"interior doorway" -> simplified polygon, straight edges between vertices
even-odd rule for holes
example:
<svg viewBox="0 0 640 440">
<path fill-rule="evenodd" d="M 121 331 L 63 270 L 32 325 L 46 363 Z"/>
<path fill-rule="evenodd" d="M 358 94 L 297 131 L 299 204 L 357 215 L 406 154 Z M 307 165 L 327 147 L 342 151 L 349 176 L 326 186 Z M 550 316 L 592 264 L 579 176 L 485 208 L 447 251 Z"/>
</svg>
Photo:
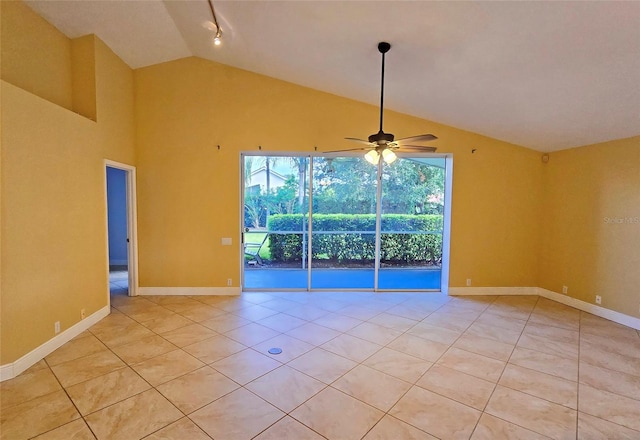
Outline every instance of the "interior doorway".
<svg viewBox="0 0 640 440">
<path fill-rule="evenodd" d="M 109 294 L 135 296 L 137 292 L 137 268 L 135 194 L 135 168 L 128 165 L 110 161 L 105 161 L 106 189 L 107 225 L 107 238 L 109 285 Z"/>
</svg>

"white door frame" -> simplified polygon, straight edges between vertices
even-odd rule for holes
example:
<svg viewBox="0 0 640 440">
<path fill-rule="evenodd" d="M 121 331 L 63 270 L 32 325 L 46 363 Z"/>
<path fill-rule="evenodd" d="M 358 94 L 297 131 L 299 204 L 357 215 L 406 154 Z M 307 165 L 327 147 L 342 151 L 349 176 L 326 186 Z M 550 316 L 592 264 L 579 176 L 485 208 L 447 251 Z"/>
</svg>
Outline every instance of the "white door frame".
<svg viewBox="0 0 640 440">
<path fill-rule="evenodd" d="M 108 205 L 107 186 L 107 169 L 108 167 L 122 170 L 126 172 L 127 233 L 129 242 L 127 247 L 128 259 L 128 296 L 138 296 L 138 254 L 137 231 L 136 168 L 130 165 L 105 159 L 104 164 L 105 197 L 107 237 L 106 237 L 107 277 L 109 273 L 109 258 L 108 251 L 109 247 L 108 240 Z M 107 294 L 109 298 L 109 284 L 107 284 Z"/>
</svg>

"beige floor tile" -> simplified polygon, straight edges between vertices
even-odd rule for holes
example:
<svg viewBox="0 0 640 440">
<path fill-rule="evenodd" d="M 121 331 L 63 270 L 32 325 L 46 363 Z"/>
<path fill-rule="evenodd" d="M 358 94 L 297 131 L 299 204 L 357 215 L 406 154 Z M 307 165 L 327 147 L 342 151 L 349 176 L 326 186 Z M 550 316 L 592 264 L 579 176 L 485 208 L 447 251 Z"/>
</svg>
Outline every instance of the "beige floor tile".
<svg viewBox="0 0 640 440">
<path fill-rule="evenodd" d="M 311 305 L 301 305 L 287 310 L 285 314 L 291 315 L 306 321 L 312 321 L 328 314 L 328 311 Z"/>
<path fill-rule="evenodd" d="M 456 348 L 451 348 L 440 358 L 436 364 L 446 367 L 492 382 L 497 382 L 504 369 L 506 363 L 498 360 Z"/>
<path fill-rule="evenodd" d="M 212 337 L 184 347 L 183 350 L 207 364 L 215 362 L 243 350 L 247 348 L 246 346 L 223 335 L 216 335 Z"/>
<path fill-rule="evenodd" d="M 452 346 L 458 348 L 471 352 L 502 361 L 507 361 L 511 355 L 515 347 L 513 344 L 507 344 L 491 339 L 484 338 L 473 335 L 463 334 Z"/>
<path fill-rule="evenodd" d="M 79 414 L 63 390 L 54 392 L 2 410 L 0 414 L 0 439 L 5 440 L 26 439 L 51 430 L 79 418 Z"/>
<path fill-rule="evenodd" d="M 283 313 L 278 313 L 278 314 L 269 316 L 258 321 L 257 324 L 267 327 L 280 333 L 284 333 L 301 326 L 308 322 L 308 321 L 299 318 L 294 316 Z"/>
<path fill-rule="evenodd" d="M 555 439 L 576 439 L 576 431 L 577 415 L 576 411 L 563 406 L 498 385 L 491 398 L 485 412 L 540 434 L 549 436 Z"/>
<path fill-rule="evenodd" d="M 372 406 L 385 412 L 389 410 L 411 386 L 411 384 L 376 370 L 360 364 L 332 384 L 333 387 Z"/>
<path fill-rule="evenodd" d="M 315 323 L 322 326 L 335 330 L 342 332 L 345 332 L 355 327 L 364 321 L 359 319 L 335 313 L 330 313 L 326 315 L 313 321 Z"/>
<path fill-rule="evenodd" d="M 68 342 L 44 358 L 49 366 L 53 366 L 67 361 L 72 360 L 106 350 L 107 348 L 100 340 L 91 334 L 90 334 L 82 338 L 73 340 Z"/>
<path fill-rule="evenodd" d="M 439 310 L 426 317 L 422 322 L 442 328 L 446 328 L 451 330 L 463 332 L 475 321 L 476 317 L 471 318 L 467 317 L 462 317 L 451 313 L 443 312 Z"/>
<path fill-rule="evenodd" d="M 200 324 L 219 333 L 224 333 L 237 328 L 241 327 L 250 323 L 251 321 L 247 319 L 241 317 L 234 314 L 228 313 L 228 314 L 217 316 L 211 319 L 203 321 Z"/>
<path fill-rule="evenodd" d="M 103 351 L 87 356 L 62 363 L 52 367 L 52 370 L 62 385 L 66 387 L 106 374 L 126 366 L 126 364 L 110 351 Z"/>
<path fill-rule="evenodd" d="M 284 416 L 285 414 L 265 401 L 245 389 L 241 388 L 213 402 L 192 414 L 190 418 L 201 428 L 216 440 L 228 440 L 251 439 Z"/>
<path fill-rule="evenodd" d="M 162 428 L 179 419 L 184 415 L 155 390 L 151 389 L 110 406 L 91 414 L 85 418 L 88 424 L 99 440 L 129 440 L 141 438 Z"/>
<path fill-rule="evenodd" d="M 527 324 L 522 335 L 532 335 L 544 337 L 553 340 L 570 343 L 578 343 L 580 338 L 580 332 L 561 328 L 542 325 L 531 322 Z"/>
<path fill-rule="evenodd" d="M 36 440 L 95 440 L 95 437 L 87 425 L 85 421 L 81 419 L 78 419 L 33 438 Z"/>
<path fill-rule="evenodd" d="M 341 333 L 335 330 L 310 322 L 309 322 L 301 326 L 291 330 L 285 334 L 295 338 L 316 346 L 321 345 L 340 335 Z"/>
<path fill-rule="evenodd" d="M 408 334 L 432 341 L 438 342 L 449 345 L 455 342 L 460 336 L 461 332 L 440 327 L 422 322 L 410 329 L 407 333 Z"/>
<path fill-rule="evenodd" d="M 410 383 L 414 383 L 431 367 L 432 363 L 416 357 L 394 350 L 385 347 L 366 360 L 363 364 L 372 368 Z"/>
<path fill-rule="evenodd" d="M 223 396 L 239 388 L 239 385 L 217 371 L 210 367 L 205 366 L 158 386 L 157 390 L 161 393 L 179 409 L 185 414 L 189 414 Z"/>
<path fill-rule="evenodd" d="M 331 439 L 353 440 L 360 439 L 381 419 L 384 413 L 335 389 L 328 387 L 294 410 L 290 415 L 320 434 Z"/>
<path fill-rule="evenodd" d="M 577 360 L 579 355 L 579 344 L 573 343 L 563 342 L 547 338 L 547 337 L 529 334 L 523 334 L 519 340 L 517 346 L 526 348 L 574 360 Z"/>
<path fill-rule="evenodd" d="M 309 428 L 290 417 L 287 416 L 280 420 L 256 437 L 253 440 L 283 440 L 287 439 L 304 440 L 323 440 L 326 438 L 321 436 Z"/>
<path fill-rule="evenodd" d="M 471 440 L 545 440 L 549 438 L 539 434 L 485 413 L 481 417 L 472 435 Z"/>
<path fill-rule="evenodd" d="M 414 385 L 389 412 L 389 414 L 436 437 L 451 439 L 455 438 L 466 439 L 470 436 L 476 423 L 482 413 L 462 404 Z"/>
<path fill-rule="evenodd" d="M 92 334 L 100 333 L 106 330 L 111 330 L 115 329 L 122 328 L 135 323 L 135 321 L 123 314 L 119 312 L 113 312 L 92 326 L 89 330 Z"/>
<path fill-rule="evenodd" d="M 210 365 L 215 369 L 238 383 L 243 385 L 257 378 L 282 365 L 283 364 L 252 349 L 246 349 L 216 362 Z"/>
<path fill-rule="evenodd" d="M 320 348 L 317 348 L 310 351 L 288 363 L 289 366 L 327 384 L 331 383 L 356 366 L 356 362 Z"/>
<path fill-rule="evenodd" d="M 184 347 L 214 336 L 218 334 L 216 332 L 200 324 L 193 323 L 189 325 L 185 326 L 163 333 L 162 336 L 178 347 Z"/>
<path fill-rule="evenodd" d="M 578 371 L 578 361 L 560 357 L 555 355 L 527 349 L 522 347 L 517 346 L 509 360 L 510 363 L 523 367 L 560 377 L 572 381 L 577 381 Z"/>
<path fill-rule="evenodd" d="M 12 379 L 0 383 L 0 408 L 3 410 L 11 406 L 17 405 L 38 397 L 46 395 L 62 389 L 58 381 L 49 368 L 42 368 L 28 373 L 26 372 Z"/>
<path fill-rule="evenodd" d="M 291 411 L 327 386 L 325 384 L 311 377 L 285 365 L 280 367 L 249 383 L 245 387 L 286 413 Z"/>
<path fill-rule="evenodd" d="M 635 376 L 595 366 L 585 363 L 580 363 L 579 378 L 580 383 L 588 385 L 594 388 L 603 390 L 622 395 L 633 399 L 640 400 L 640 376 Z"/>
<path fill-rule="evenodd" d="M 495 387 L 494 383 L 448 368 L 438 365 L 434 365 L 417 381 L 416 385 L 482 411 L 489 399 Z"/>
<path fill-rule="evenodd" d="M 124 368 L 66 388 L 67 393 L 83 416 L 147 390 L 151 387 L 146 382 L 130 368 Z"/>
<path fill-rule="evenodd" d="M 580 361 L 593 365 L 637 376 L 640 376 L 640 359 L 613 352 L 596 345 L 581 340 L 580 349 Z"/>
<path fill-rule="evenodd" d="M 606 391 L 596 389 L 584 384 L 579 384 L 579 394 L 578 407 L 580 411 L 640 432 L 640 400 L 636 400 Z"/>
<path fill-rule="evenodd" d="M 414 356 L 430 362 L 435 362 L 446 352 L 449 347 L 449 345 L 423 339 L 416 336 L 405 334 L 403 334 L 387 345 L 388 348 Z"/>
<path fill-rule="evenodd" d="M 128 316 L 141 323 L 146 321 L 162 319 L 174 314 L 174 312 L 164 307 L 156 305 L 150 302 L 151 305 L 146 307 L 128 306 L 120 307 L 119 310 Z"/>
<path fill-rule="evenodd" d="M 637 333 L 631 328 L 597 316 L 582 311 L 581 320 L 581 326 L 580 330 L 583 335 L 587 334 L 600 336 L 605 338 L 622 339 L 637 341 L 639 337 Z"/>
<path fill-rule="evenodd" d="M 265 307 L 258 305 L 254 305 L 249 307 L 243 308 L 234 312 L 233 311 L 233 315 L 243 318 L 248 323 L 251 321 L 258 321 L 265 318 L 280 313 L 275 310 Z"/>
<path fill-rule="evenodd" d="M 329 341 L 321 346 L 321 348 L 352 360 L 356 362 L 361 362 L 372 355 L 383 347 L 382 346 L 347 334 L 343 334 Z"/>
<path fill-rule="evenodd" d="M 27 374 L 42 369 L 48 369 L 49 367 L 45 360 L 43 359 L 34 364 L 22 373 L 20 374 Z M 91 334 L 86 331 L 82 333 L 88 333 L 89 335 L 93 335 Z"/>
<path fill-rule="evenodd" d="M 489 339 L 492 339 L 507 344 L 516 344 L 521 334 L 521 330 L 517 330 L 507 329 L 491 325 L 490 323 L 483 323 L 475 322 L 463 333 L 467 335 L 472 335 Z"/>
<path fill-rule="evenodd" d="M 593 440 L 635 440 L 640 439 L 640 431 L 633 430 L 611 422 L 580 412 L 578 415 L 578 439 Z"/>
<path fill-rule="evenodd" d="M 485 316 L 497 316 L 510 318 L 514 319 L 518 319 L 522 321 L 527 321 L 531 313 L 531 310 L 525 309 L 518 307 L 494 303 L 487 308 L 483 314 Z"/>
<path fill-rule="evenodd" d="M 406 305 L 401 304 L 386 310 L 386 313 L 417 321 L 420 321 L 424 319 L 432 313 L 433 313 L 433 308 L 416 308 Z"/>
<path fill-rule="evenodd" d="M 530 315 L 529 322 L 536 323 L 553 327 L 557 327 L 576 331 L 579 330 L 579 315 L 569 314 L 565 316 L 561 313 L 552 314 L 548 312 L 542 312 L 536 310 Z"/>
<path fill-rule="evenodd" d="M 151 336 L 155 333 L 135 321 L 127 325 L 120 327 L 106 329 L 97 331 L 92 328 L 94 335 L 110 348 L 113 348 L 122 345 L 147 337 Z"/>
<path fill-rule="evenodd" d="M 276 336 L 281 333 L 257 323 L 251 323 L 246 325 L 229 331 L 225 333 L 225 336 L 229 337 L 247 346 L 252 346 Z"/>
<path fill-rule="evenodd" d="M 128 364 L 132 364 L 139 363 L 157 356 L 179 348 L 159 335 L 154 335 L 136 341 L 113 348 L 112 351 Z"/>
<path fill-rule="evenodd" d="M 197 307 L 203 304 L 208 304 L 205 302 L 203 303 L 201 299 L 200 301 L 190 297 L 185 297 L 183 301 L 178 302 L 174 302 L 163 304 L 164 307 L 175 312 L 175 313 L 182 314 L 181 312 L 183 311 L 192 309 L 193 307 Z"/>
<path fill-rule="evenodd" d="M 282 334 L 253 346 L 253 349 L 274 359 L 280 362 L 285 363 L 290 361 L 314 348 L 314 346 L 310 344 L 290 336 Z M 268 352 L 272 348 L 279 348 L 283 351 L 279 354 L 272 354 Z"/>
<path fill-rule="evenodd" d="M 613 335 L 600 334 L 596 335 L 587 333 L 582 333 L 581 338 L 581 342 L 590 344 L 605 351 L 630 357 L 636 359 L 640 359 L 640 338 L 634 336 L 628 337 Z"/>
<path fill-rule="evenodd" d="M 390 329 L 386 327 L 368 322 L 364 322 L 348 331 L 347 333 L 358 338 L 383 346 L 389 343 L 402 334 L 401 331 Z"/>
<path fill-rule="evenodd" d="M 195 322 L 200 322 L 208 320 L 213 318 L 217 316 L 225 315 L 227 312 L 214 307 L 209 306 L 202 303 L 188 308 L 183 309 L 178 312 L 182 316 Z"/>
<path fill-rule="evenodd" d="M 577 383 L 555 376 L 511 364 L 508 364 L 499 382 L 500 385 L 514 389 L 573 409 L 577 409 Z"/>
<path fill-rule="evenodd" d="M 172 314 L 162 318 L 157 318 L 142 322 L 142 325 L 159 334 L 165 333 L 183 327 L 193 324 L 194 322 L 176 313 Z"/>
<path fill-rule="evenodd" d="M 175 350 L 132 366 L 132 368 L 154 387 L 202 367 L 205 364 L 182 350 Z"/>
<path fill-rule="evenodd" d="M 521 333 L 525 326 L 527 321 L 513 316 L 508 316 L 493 314 L 490 309 L 489 309 L 479 316 L 475 323 L 485 325 L 496 327 L 514 332 Z"/>
<path fill-rule="evenodd" d="M 212 439 L 194 423 L 189 419 L 185 417 L 167 426 L 144 438 L 144 440 L 210 440 Z"/>
<path fill-rule="evenodd" d="M 368 308 L 365 306 L 358 304 L 353 304 L 348 306 L 337 311 L 336 313 L 341 315 L 346 316 L 363 321 L 369 320 L 374 317 L 383 312 L 384 310 Z"/>
<path fill-rule="evenodd" d="M 401 332 L 405 332 L 411 328 L 419 322 L 419 321 L 392 314 L 384 312 L 370 319 L 368 322 Z"/>
<path fill-rule="evenodd" d="M 437 440 L 437 438 L 406 423 L 389 415 L 385 415 L 367 434 L 363 439 L 364 440 L 420 440 Z"/>
</svg>

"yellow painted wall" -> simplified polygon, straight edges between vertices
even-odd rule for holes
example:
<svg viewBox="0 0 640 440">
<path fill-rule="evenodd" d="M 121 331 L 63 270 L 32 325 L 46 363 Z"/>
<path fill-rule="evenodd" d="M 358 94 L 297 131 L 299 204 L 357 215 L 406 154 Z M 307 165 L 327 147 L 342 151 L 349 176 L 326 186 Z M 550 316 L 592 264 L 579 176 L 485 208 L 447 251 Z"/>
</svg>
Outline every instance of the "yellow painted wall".
<svg viewBox="0 0 640 440">
<path fill-rule="evenodd" d="M 13 362 L 54 337 L 54 322 L 59 320 L 63 331 L 79 321 L 82 307 L 89 315 L 108 305 L 105 186 L 105 158 L 134 165 L 133 72 L 96 37 L 86 37 L 83 44 L 94 49 L 80 52 L 86 63 L 95 65 L 95 87 L 97 122 L 79 115 L 62 106 L 3 80 L 1 86 L 2 149 L 1 222 L 1 274 L 2 278 L 0 364 Z M 24 33 L 41 32 L 41 19 L 32 13 L 17 16 L 22 22 L 13 28 Z M 29 72 L 35 78 L 40 71 L 43 76 L 35 82 L 47 82 L 48 73 L 41 69 Z M 3 67 L 7 62 L 3 37 L 2 43 Z M 3 16 L 3 29 L 8 20 Z"/>
<path fill-rule="evenodd" d="M 632 316 L 640 317 L 640 216 L 640 136 L 600 144 L 565 150 L 551 154 L 549 163 L 544 166 L 544 181 L 545 197 L 543 215 L 540 220 L 543 228 L 540 258 L 540 287 L 562 293 L 562 286 L 567 286 L 569 296 L 594 304 L 595 295 L 602 295 L 602 306 Z"/>
<path fill-rule="evenodd" d="M 259 144 L 266 151 L 313 151 L 315 145 L 320 151 L 353 146 L 342 139 L 346 136 L 364 137 L 377 130 L 378 111 L 376 107 L 197 58 L 188 58 L 135 70 L 138 183 L 139 203 L 138 209 L 140 285 L 154 287 L 226 286 L 227 277 L 239 286 L 240 250 L 236 244 L 240 236 L 240 151 L 256 151 Z M 423 133 L 437 134 L 438 152 L 454 153 L 454 186 L 452 213 L 451 286 L 464 286 L 467 278 L 472 278 L 473 286 L 536 286 L 538 277 L 539 217 L 541 198 L 541 154 L 521 147 L 405 115 L 389 112 L 385 116 L 385 128 L 400 137 Z M 221 237 L 233 237 L 235 246 L 220 246 Z"/>
<path fill-rule="evenodd" d="M 36 14 L 22 1 L 2 0 L 0 4 L 0 16 L 2 20 L 2 59 L 1 78 L 12 84 L 68 109 L 72 109 L 72 82 L 71 41 L 53 26 Z"/>
</svg>

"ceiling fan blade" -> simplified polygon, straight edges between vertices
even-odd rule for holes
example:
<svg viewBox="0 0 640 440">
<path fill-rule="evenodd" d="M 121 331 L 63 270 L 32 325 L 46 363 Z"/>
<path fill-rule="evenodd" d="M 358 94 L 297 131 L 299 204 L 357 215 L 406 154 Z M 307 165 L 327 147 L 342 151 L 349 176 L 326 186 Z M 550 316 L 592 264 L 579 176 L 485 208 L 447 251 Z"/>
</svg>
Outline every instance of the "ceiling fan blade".
<svg viewBox="0 0 640 440">
<path fill-rule="evenodd" d="M 323 153 L 336 153 L 354 151 L 365 151 L 369 149 L 365 147 L 361 148 L 346 149 L 327 151 L 323 151 Z"/>
<path fill-rule="evenodd" d="M 405 152 L 423 152 L 427 153 L 430 152 L 434 152 L 438 149 L 436 147 L 426 146 L 414 146 L 404 145 L 402 146 L 394 149 L 394 151 Z"/>
<path fill-rule="evenodd" d="M 362 143 L 370 146 L 374 146 L 375 145 L 366 140 L 355 138 L 353 138 L 347 137 L 346 140 Z"/>
<path fill-rule="evenodd" d="M 417 142 L 427 142 L 432 141 L 438 139 L 437 137 L 431 134 L 425 134 L 421 135 L 413 136 L 406 138 L 398 139 L 394 142 L 398 143 Z"/>
</svg>

